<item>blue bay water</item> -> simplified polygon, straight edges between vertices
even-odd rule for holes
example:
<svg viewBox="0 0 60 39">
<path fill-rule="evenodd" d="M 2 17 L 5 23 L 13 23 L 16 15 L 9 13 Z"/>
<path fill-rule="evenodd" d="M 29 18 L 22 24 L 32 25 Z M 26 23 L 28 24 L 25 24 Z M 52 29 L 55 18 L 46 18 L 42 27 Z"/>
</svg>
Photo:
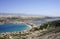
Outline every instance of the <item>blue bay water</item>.
<svg viewBox="0 0 60 39">
<path fill-rule="evenodd" d="M 0 33 L 9 32 L 14 32 L 17 31 L 15 32 L 25 30 L 29 28 L 27 25 L 23 24 L 0 24 Z"/>
</svg>

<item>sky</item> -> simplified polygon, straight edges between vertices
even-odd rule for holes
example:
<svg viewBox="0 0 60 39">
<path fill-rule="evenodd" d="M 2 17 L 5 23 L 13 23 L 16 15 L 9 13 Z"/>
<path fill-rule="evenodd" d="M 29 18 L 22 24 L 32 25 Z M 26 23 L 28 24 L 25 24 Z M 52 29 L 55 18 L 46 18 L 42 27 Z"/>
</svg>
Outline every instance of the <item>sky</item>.
<svg viewBox="0 0 60 39">
<path fill-rule="evenodd" d="M 35 15 L 39 15 L 52 16 L 60 16 L 60 0 L 0 0 L 0 13 L 12 13 L 17 14 L 15 13 L 20 14 L 21 13 L 26 14 Z"/>
</svg>

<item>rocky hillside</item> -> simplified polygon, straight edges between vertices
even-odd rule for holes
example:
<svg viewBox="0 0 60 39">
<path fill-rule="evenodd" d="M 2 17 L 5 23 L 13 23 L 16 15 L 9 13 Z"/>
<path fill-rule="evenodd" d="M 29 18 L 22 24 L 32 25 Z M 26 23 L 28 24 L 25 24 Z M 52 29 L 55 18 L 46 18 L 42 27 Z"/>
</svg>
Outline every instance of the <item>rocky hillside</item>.
<svg viewBox="0 0 60 39">
<path fill-rule="evenodd" d="M 58 21 L 54 21 L 46 23 L 45 23 L 39 26 L 41 27 L 37 28 L 33 28 L 35 29 L 30 31 L 33 31 L 33 33 L 29 35 L 26 39 L 56 39 L 60 39 L 60 20 L 56 20 Z M 30 38 L 28 38 L 28 37 L 29 37 Z"/>
<path fill-rule="evenodd" d="M 60 27 L 53 29 L 51 29 L 47 31 L 42 32 L 42 34 L 40 34 L 38 39 L 60 39 Z"/>
</svg>

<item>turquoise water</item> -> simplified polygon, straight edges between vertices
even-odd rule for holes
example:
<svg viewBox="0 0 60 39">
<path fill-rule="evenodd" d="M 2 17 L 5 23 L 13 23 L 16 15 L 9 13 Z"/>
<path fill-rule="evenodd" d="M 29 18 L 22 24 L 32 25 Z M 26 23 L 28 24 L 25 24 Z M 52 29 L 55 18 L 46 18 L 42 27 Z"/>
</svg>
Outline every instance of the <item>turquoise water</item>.
<svg viewBox="0 0 60 39">
<path fill-rule="evenodd" d="M 25 30 L 29 28 L 27 25 L 23 24 L 0 24 L 0 33 L 9 32 L 14 32 L 17 31 L 15 32 Z"/>
</svg>

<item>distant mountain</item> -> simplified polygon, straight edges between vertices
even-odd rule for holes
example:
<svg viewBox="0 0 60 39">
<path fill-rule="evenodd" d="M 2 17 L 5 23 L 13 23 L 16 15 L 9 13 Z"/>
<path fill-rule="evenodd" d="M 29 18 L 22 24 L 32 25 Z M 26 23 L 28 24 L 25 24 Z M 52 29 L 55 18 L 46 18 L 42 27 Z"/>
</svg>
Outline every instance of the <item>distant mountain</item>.
<svg viewBox="0 0 60 39">
<path fill-rule="evenodd" d="M 18 13 L 20 14 L 14 13 L 0 13 L 0 15 L 24 15 L 26 14 Z"/>
<path fill-rule="evenodd" d="M 18 13 L 0 13 L 0 15 L 13 15 L 24 16 L 42 16 L 44 15 L 40 15 L 30 14 Z M 45 15 L 44 17 L 46 17 Z"/>
</svg>

